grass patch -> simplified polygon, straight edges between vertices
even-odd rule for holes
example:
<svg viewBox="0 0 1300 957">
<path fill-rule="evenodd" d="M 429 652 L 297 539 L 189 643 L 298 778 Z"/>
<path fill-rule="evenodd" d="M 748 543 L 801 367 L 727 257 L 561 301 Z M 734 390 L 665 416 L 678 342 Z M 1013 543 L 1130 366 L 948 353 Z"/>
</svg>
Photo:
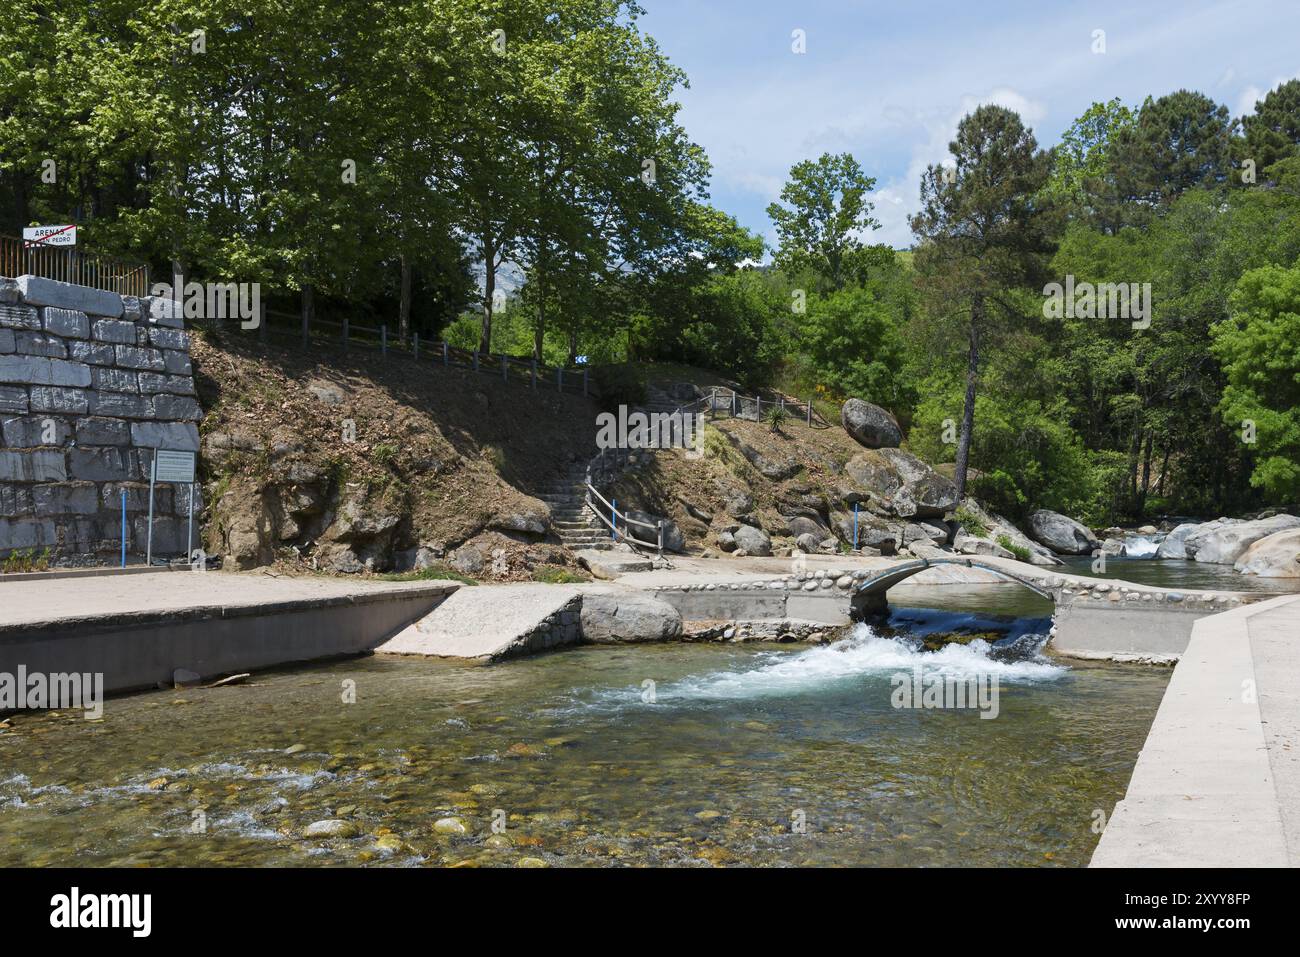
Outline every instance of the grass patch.
<svg viewBox="0 0 1300 957">
<path fill-rule="evenodd" d="M 437 562 L 425 568 L 401 573 L 385 573 L 378 576 L 381 580 L 399 582 L 406 582 L 440 580 L 453 580 L 463 584 L 473 586 L 479 583 L 476 579 L 467 576 L 445 563 Z"/>
<path fill-rule="evenodd" d="M 19 549 L 11 552 L 0 568 L 0 572 L 7 574 L 37 572 L 49 570 L 50 547 L 47 547 L 38 553 L 33 549 Z"/>
<path fill-rule="evenodd" d="M 576 573 L 560 566 L 550 565 L 542 565 L 534 569 L 532 577 L 534 581 L 553 584 L 566 584 L 586 582 L 590 580 L 588 576 Z"/>
<path fill-rule="evenodd" d="M 989 530 L 983 523 L 976 514 L 963 506 L 958 508 L 955 513 L 957 521 L 966 533 L 976 537 L 987 538 Z"/>
<path fill-rule="evenodd" d="M 1023 546 L 1013 543 L 1007 535 L 1004 534 L 997 536 L 996 541 L 998 545 L 1011 552 L 1019 561 L 1028 562 L 1030 558 L 1030 553 L 1029 549 Z"/>
</svg>

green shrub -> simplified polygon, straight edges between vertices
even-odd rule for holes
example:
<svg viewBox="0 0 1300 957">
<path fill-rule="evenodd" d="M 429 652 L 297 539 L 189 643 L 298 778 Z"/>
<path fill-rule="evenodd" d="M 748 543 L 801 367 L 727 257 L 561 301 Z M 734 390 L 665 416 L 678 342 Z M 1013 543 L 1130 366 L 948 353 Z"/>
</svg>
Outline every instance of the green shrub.
<svg viewBox="0 0 1300 957">
<path fill-rule="evenodd" d="M 987 538 L 989 530 L 975 513 L 963 506 L 956 509 L 956 519 L 966 533 L 976 537 Z"/>
<path fill-rule="evenodd" d="M 1028 562 L 1030 558 L 1030 553 L 1029 549 L 1021 545 L 1015 544 L 1006 534 L 1000 534 L 996 540 L 998 545 L 1010 552 L 1014 555 L 1017 560 L 1024 562 Z"/>
<path fill-rule="evenodd" d="M 780 433 L 782 426 L 791 417 L 784 407 L 779 405 L 772 405 L 763 415 L 763 422 L 769 426 L 770 430 L 774 433 Z"/>
</svg>

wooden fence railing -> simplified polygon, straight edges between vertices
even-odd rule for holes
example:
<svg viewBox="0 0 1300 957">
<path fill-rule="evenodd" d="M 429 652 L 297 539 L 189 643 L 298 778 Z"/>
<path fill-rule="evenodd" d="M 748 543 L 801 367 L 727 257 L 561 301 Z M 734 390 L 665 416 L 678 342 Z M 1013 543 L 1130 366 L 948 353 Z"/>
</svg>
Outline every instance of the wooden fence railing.
<svg viewBox="0 0 1300 957">
<path fill-rule="evenodd" d="M 328 346 L 345 350 L 358 349 L 451 367 L 466 369 L 499 377 L 502 381 L 588 396 L 591 391 L 589 371 L 586 367 L 548 367 L 530 358 L 497 353 L 482 353 L 457 347 L 441 340 L 423 340 L 415 333 L 405 344 L 389 332 L 387 325 L 373 326 L 356 325 L 345 318 L 343 322 L 314 319 L 308 329 L 307 344 Z M 259 333 L 279 339 L 296 339 L 303 343 L 302 327 L 291 328 L 290 324 L 301 322 L 297 315 L 266 309 Z"/>
<path fill-rule="evenodd" d="M 0 234 L 0 276 L 16 277 L 30 275 L 141 298 L 150 294 L 149 269 L 147 265 L 104 255 L 74 246 L 58 246 L 35 240 L 26 240 Z"/>
</svg>

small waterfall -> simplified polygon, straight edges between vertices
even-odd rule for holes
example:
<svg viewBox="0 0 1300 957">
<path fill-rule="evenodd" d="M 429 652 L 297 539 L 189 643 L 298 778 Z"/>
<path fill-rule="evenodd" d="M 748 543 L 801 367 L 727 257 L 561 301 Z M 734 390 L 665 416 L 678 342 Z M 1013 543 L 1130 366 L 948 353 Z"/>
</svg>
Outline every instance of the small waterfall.
<svg viewBox="0 0 1300 957">
<path fill-rule="evenodd" d="M 1131 534 L 1125 536 L 1124 541 L 1126 557 L 1136 559 L 1147 559 L 1154 558 L 1163 539 L 1163 536 L 1147 536 Z"/>
</svg>

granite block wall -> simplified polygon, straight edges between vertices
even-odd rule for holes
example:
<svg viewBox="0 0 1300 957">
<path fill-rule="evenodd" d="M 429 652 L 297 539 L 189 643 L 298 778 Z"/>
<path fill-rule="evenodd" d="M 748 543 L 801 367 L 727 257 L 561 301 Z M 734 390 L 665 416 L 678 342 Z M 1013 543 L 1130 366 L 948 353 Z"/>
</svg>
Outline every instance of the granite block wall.
<svg viewBox="0 0 1300 957">
<path fill-rule="evenodd" d="M 121 541 L 121 493 L 126 490 L 128 554 L 143 555 L 148 524 L 148 478 L 154 449 L 198 450 L 201 412 L 194 386 L 187 335 L 178 307 L 167 299 L 129 297 L 31 276 L 0 278 L 0 559 L 17 549 L 49 550 L 53 564 L 117 562 Z M 155 498 L 154 554 L 165 557 L 185 554 L 189 503 L 187 486 L 159 484 Z M 197 516 L 202 504 L 196 487 L 194 541 L 200 540 Z"/>
</svg>

